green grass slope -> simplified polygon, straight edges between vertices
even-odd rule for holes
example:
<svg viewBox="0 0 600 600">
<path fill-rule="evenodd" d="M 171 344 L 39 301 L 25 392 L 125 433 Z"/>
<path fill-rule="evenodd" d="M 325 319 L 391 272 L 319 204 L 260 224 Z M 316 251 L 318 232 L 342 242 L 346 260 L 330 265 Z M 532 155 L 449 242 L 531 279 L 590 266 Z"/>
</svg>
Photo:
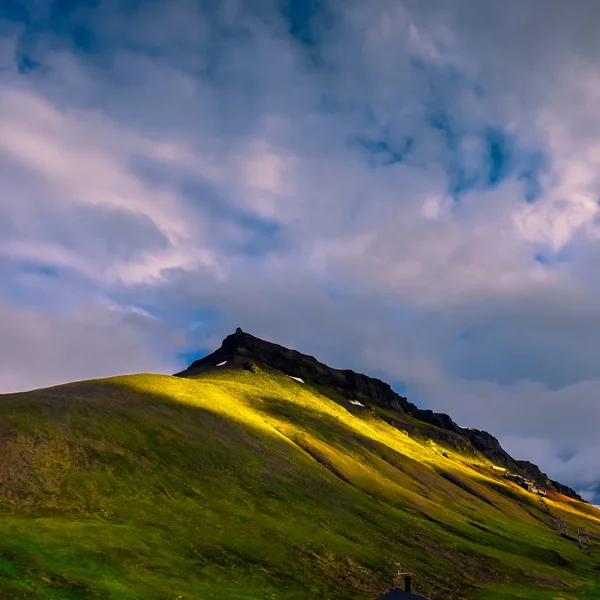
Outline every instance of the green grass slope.
<svg viewBox="0 0 600 600">
<path fill-rule="evenodd" d="M 416 590 L 438 600 L 466 598 L 495 600 L 508 599 L 565 600 L 600 597 L 600 511 L 556 495 L 543 500 L 492 474 L 489 463 L 482 456 L 462 454 L 431 442 L 413 423 L 405 422 L 407 433 L 392 427 L 380 415 L 282 376 L 257 371 L 222 371 L 193 379 L 154 375 L 140 375 L 77 383 L 28 393 L 0 396 L 0 599 L 63 600 L 239 600 L 370 599 L 389 588 L 397 562 L 414 574 Z M 553 518 L 563 516 L 571 534 L 586 526 L 592 541 L 592 554 L 583 555 L 574 540 L 560 537 L 553 527 Z"/>
</svg>

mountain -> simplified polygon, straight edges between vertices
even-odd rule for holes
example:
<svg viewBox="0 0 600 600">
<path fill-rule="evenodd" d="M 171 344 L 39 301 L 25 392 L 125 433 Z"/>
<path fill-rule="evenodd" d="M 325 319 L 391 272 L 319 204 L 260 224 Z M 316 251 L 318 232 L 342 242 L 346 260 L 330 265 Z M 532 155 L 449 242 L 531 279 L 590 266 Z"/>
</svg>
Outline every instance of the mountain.
<svg viewBox="0 0 600 600">
<path fill-rule="evenodd" d="M 429 430 L 431 438 L 463 451 L 477 451 L 495 463 L 542 486 L 583 502 L 585 501 L 572 489 L 552 480 L 535 465 L 527 461 L 513 459 L 501 446 L 498 440 L 488 432 L 459 426 L 447 414 L 419 409 L 406 398 L 394 392 L 390 385 L 380 380 L 349 370 L 340 370 L 329 367 L 313 357 L 255 337 L 237 328 L 235 332 L 225 338 L 220 348 L 210 355 L 195 361 L 184 371 L 176 375 L 182 377 L 193 377 L 223 367 L 227 369 L 249 369 L 253 363 L 264 369 L 299 377 L 312 384 L 334 390 L 346 399 L 361 403 L 364 407 L 372 409 L 384 409 L 392 413 L 387 420 L 394 426 L 396 415 L 406 415 L 433 426 L 438 430 Z M 406 431 L 406 422 L 399 421 L 399 428 Z"/>
<path fill-rule="evenodd" d="M 546 497 L 528 491 L 499 472 L 494 447 L 483 432 L 468 434 L 446 417 L 420 411 L 382 382 L 348 371 L 332 370 L 314 359 L 237 331 L 215 352 L 176 376 L 143 374 L 74 383 L 0 397 L 0 598 L 10 600 L 306 600 L 372 600 L 391 586 L 398 564 L 413 575 L 413 591 L 437 600 L 568 600 L 600 597 L 600 511 L 548 485 Z M 578 549 L 576 532 L 584 527 L 589 535 L 591 554 Z M 527 472 L 535 468 L 506 458 L 511 469 Z"/>
</svg>

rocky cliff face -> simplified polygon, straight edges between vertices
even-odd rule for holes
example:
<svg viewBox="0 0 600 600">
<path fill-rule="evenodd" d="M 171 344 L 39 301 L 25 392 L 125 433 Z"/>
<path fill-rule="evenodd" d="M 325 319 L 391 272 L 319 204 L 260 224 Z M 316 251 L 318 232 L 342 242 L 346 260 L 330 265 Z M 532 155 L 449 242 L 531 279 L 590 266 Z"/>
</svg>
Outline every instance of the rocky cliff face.
<svg viewBox="0 0 600 600">
<path fill-rule="evenodd" d="M 405 397 L 398 394 L 385 382 L 350 370 L 340 370 L 329 367 L 313 357 L 255 337 L 239 329 L 224 339 L 220 348 L 211 354 L 194 362 L 185 370 L 176 375 L 183 377 L 193 376 L 216 369 L 244 368 L 249 369 L 253 363 L 266 370 L 278 371 L 290 376 L 299 377 L 307 382 L 332 389 L 347 399 L 357 401 L 366 406 L 377 406 L 409 415 L 440 430 L 440 438 L 463 447 L 470 446 L 497 464 L 534 481 L 543 486 L 579 500 L 583 500 L 574 490 L 550 479 L 535 465 L 527 461 L 516 461 L 502 448 L 498 440 L 488 432 L 459 426 L 447 414 L 419 409 Z"/>
</svg>

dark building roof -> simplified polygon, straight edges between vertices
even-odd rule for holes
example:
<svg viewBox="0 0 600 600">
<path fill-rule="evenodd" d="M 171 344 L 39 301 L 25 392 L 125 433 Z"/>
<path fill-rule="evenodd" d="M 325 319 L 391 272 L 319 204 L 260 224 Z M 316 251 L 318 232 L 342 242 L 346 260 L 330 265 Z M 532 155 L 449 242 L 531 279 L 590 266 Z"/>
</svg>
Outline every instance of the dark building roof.
<svg viewBox="0 0 600 600">
<path fill-rule="evenodd" d="M 392 588 L 386 593 L 378 598 L 376 600 L 424 600 L 424 597 L 408 592 L 399 588 Z"/>
</svg>

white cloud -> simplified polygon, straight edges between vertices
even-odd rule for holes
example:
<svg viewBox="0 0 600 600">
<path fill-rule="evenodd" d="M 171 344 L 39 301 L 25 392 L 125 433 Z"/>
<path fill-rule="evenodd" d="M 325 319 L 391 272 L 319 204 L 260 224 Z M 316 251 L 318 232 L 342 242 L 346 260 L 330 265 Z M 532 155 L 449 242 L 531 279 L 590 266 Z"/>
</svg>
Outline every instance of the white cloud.
<svg viewBox="0 0 600 600">
<path fill-rule="evenodd" d="M 50 313 L 0 300 L 0 337 L 5 341 L 0 352 L 0 393 L 43 387 L 82 379 L 113 376 L 119 374 L 141 372 L 174 372 L 175 361 L 168 359 L 169 350 L 177 343 L 177 332 L 166 332 L 160 324 L 134 308 L 129 310 L 115 309 L 101 302 L 89 301 L 70 307 L 69 314 Z"/>
<path fill-rule="evenodd" d="M 49 261 L 60 266 L 67 266 L 105 280 L 116 278 L 128 284 L 140 283 L 153 278 L 159 279 L 163 270 L 170 268 L 198 268 L 202 266 L 218 269 L 218 258 L 207 248 L 202 246 L 203 229 L 201 215 L 194 215 L 176 190 L 151 186 L 134 173 L 132 166 L 133 159 L 147 157 L 199 171 L 200 159 L 194 160 L 186 147 L 169 141 L 159 142 L 116 127 L 109 119 L 93 112 L 61 111 L 33 91 L 5 89 L 0 89 L 0 124 L 3 134 L 0 140 L 0 152 L 7 164 L 14 164 L 27 178 L 12 186 L 17 197 L 6 198 L 0 207 L 6 219 L 18 220 L 20 241 L 3 241 L 6 253 L 25 260 Z M 124 260 L 113 254 L 110 247 L 101 256 L 81 254 L 82 248 L 58 244 L 52 239 L 42 242 L 40 238 L 55 237 L 60 223 L 52 231 L 52 215 L 61 214 L 74 227 L 78 227 L 77 214 L 82 207 L 130 215 L 151 227 L 165 239 L 162 247 L 146 248 L 141 245 L 137 257 Z M 27 212 L 23 212 L 23 204 L 29 206 Z"/>
<path fill-rule="evenodd" d="M 232 173 L 239 173 L 236 189 L 236 196 L 243 201 L 245 207 L 251 209 L 261 216 L 268 218 L 285 218 L 287 212 L 286 201 L 291 190 L 288 181 L 290 172 L 294 171 L 296 161 L 294 156 L 285 150 L 272 146 L 268 141 L 259 138 L 243 145 L 238 154 L 233 161 Z"/>
</svg>

